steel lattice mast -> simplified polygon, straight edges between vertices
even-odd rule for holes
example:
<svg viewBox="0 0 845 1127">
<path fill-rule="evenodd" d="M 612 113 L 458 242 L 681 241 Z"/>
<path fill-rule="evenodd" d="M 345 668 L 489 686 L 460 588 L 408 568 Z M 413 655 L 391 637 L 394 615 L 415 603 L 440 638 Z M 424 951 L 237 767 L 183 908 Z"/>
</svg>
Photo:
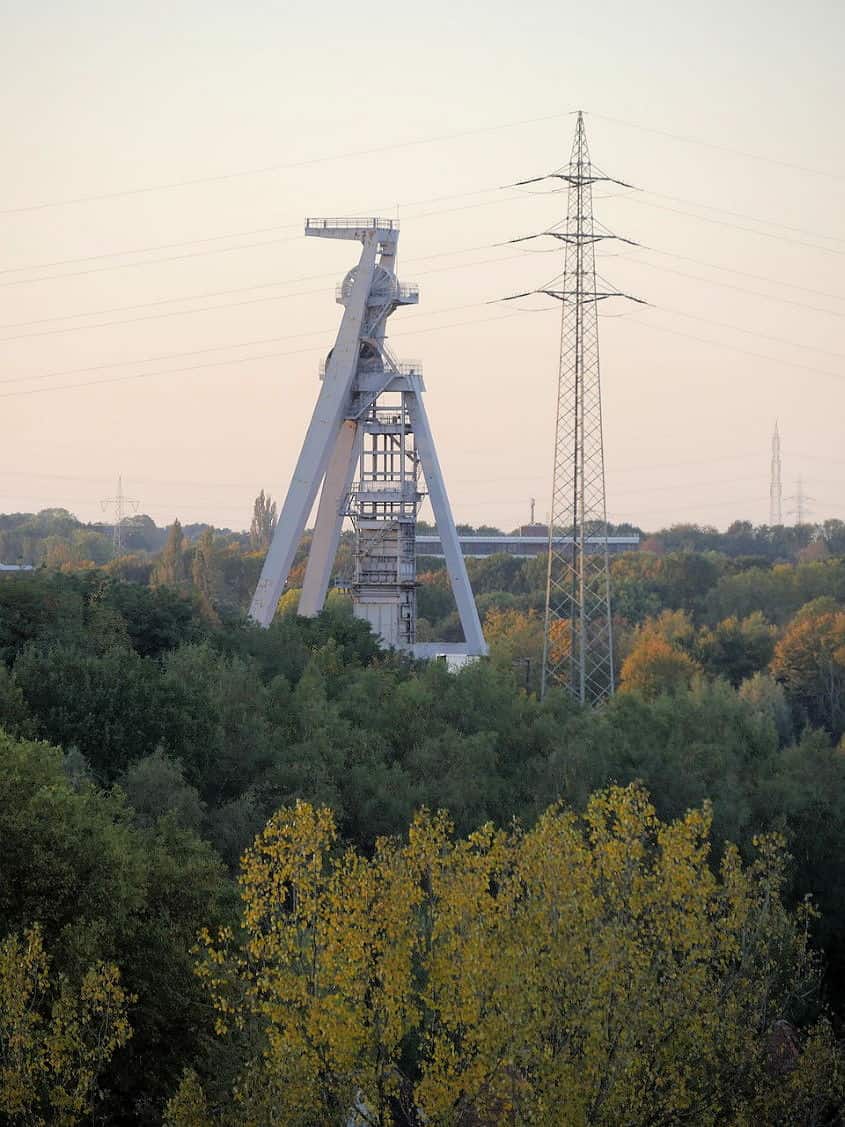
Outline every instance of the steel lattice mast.
<svg viewBox="0 0 845 1127">
<path fill-rule="evenodd" d="M 578 113 L 569 164 L 549 175 L 568 184 L 567 214 L 564 221 L 542 234 L 558 238 L 565 246 L 564 272 L 550 286 L 534 291 L 560 300 L 562 309 L 555 443 L 549 537 L 542 679 L 542 694 L 552 685 L 565 685 L 580 703 L 597 704 L 612 694 L 615 688 L 609 570 L 597 307 L 600 300 L 616 296 L 639 300 L 619 291 L 598 289 L 595 262 L 596 243 L 616 237 L 593 218 L 592 185 L 597 182 L 625 183 L 607 176 L 591 164 L 582 112 Z M 537 177 L 518 184 L 532 183 L 549 177 Z"/>
<path fill-rule="evenodd" d="M 779 526 L 783 524 L 782 500 L 782 475 L 780 440 L 778 425 L 776 420 L 772 439 L 770 477 L 770 501 L 769 526 Z"/>
<path fill-rule="evenodd" d="M 100 504 L 103 511 L 112 506 L 114 512 L 113 529 L 113 557 L 119 557 L 122 551 L 122 536 L 123 526 L 127 516 L 127 508 L 133 513 L 138 511 L 139 502 L 124 495 L 122 484 L 122 477 L 118 475 L 117 484 L 117 492 L 115 496 L 103 499 Z"/>
</svg>

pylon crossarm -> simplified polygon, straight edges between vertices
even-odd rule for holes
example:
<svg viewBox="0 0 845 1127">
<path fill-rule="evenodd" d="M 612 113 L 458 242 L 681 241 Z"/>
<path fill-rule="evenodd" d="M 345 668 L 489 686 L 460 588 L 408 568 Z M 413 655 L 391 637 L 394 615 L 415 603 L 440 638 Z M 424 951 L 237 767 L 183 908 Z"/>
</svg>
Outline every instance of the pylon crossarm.
<svg viewBox="0 0 845 1127">
<path fill-rule="evenodd" d="M 647 301 L 621 291 L 593 292 L 584 290 L 562 291 L 557 291 L 549 289 L 541 289 L 531 292 L 556 298 L 563 302 L 578 300 L 584 302 L 595 302 L 610 298 L 623 298 L 639 304 L 648 305 Z"/>
<path fill-rule="evenodd" d="M 629 239 L 611 233 L 581 232 L 572 233 L 551 229 L 540 232 L 507 240 L 503 245 L 515 244 L 540 238 L 550 237 L 566 243 L 596 243 L 606 240 L 615 240 L 637 248 L 642 245 Z"/>
<path fill-rule="evenodd" d="M 573 186 L 585 186 L 600 182 L 613 183 L 626 188 L 637 190 L 635 186 L 609 176 L 566 172 L 554 172 L 515 182 L 507 187 L 518 187 L 540 182 L 549 179 L 559 179 Z"/>
<path fill-rule="evenodd" d="M 638 248 L 642 245 L 627 238 L 610 233 L 573 232 L 575 233 L 549 231 L 543 233 L 568 244 L 588 243 L 596 243 L 607 240 L 614 240 Z"/>
</svg>

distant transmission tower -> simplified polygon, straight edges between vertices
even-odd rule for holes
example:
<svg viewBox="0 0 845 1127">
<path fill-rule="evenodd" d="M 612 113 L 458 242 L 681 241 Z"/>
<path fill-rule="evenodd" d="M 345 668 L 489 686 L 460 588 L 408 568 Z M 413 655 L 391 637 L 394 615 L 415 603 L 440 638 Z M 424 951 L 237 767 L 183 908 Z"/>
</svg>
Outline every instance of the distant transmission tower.
<svg viewBox="0 0 845 1127">
<path fill-rule="evenodd" d="M 105 511 L 111 507 L 113 511 L 113 555 L 116 557 L 120 555 L 122 550 L 122 527 L 127 515 L 127 509 L 134 513 L 138 510 L 139 502 L 123 495 L 122 477 L 118 475 L 116 496 L 101 500 L 101 508 Z"/>
<path fill-rule="evenodd" d="M 808 502 L 814 500 L 805 493 L 804 488 L 803 478 L 799 476 L 796 483 L 796 492 L 794 498 L 790 498 L 795 502 L 795 508 L 790 512 L 794 513 L 796 520 L 796 525 L 803 525 L 809 516 Z"/>
<path fill-rule="evenodd" d="M 562 307 L 555 447 L 549 537 L 541 694 L 554 684 L 564 684 L 581 703 L 597 704 L 612 694 L 615 688 L 608 551 L 597 310 L 598 302 L 613 296 L 639 300 L 617 290 L 598 289 L 595 268 L 595 245 L 603 240 L 619 238 L 593 219 L 592 185 L 601 181 L 631 187 L 591 166 L 582 114 L 579 110 L 569 164 L 548 175 L 517 182 L 522 185 L 552 178 L 568 183 L 567 217 L 549 230 L 528 237 L 553 236 L 565 245 L 564 271 L 543 288 L 531 292 L 557 298 Z M 520 293 L 507 300 L 528 296 Z"/>
<path fill-rule="evenodd" d="M 782 501 L 782 473 L 780 439 L 777 421 L 776 420 L 772 441 L 770 479 L 770 499 L 769 526 L 781 526 L 783 522 Z"/>
</svg>

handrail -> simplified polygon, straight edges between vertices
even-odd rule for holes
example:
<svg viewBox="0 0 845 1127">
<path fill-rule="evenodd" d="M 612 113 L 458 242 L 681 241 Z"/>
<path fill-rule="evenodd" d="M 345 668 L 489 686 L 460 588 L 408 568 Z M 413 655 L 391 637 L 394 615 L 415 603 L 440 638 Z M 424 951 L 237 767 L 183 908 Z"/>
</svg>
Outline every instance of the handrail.
<svg viewBox="0 0 845 1127">
<path fill-rule="evenodd" d="M 376 229 L 399 230 L 399 223 L 398 219 L 387 219 L 376 217 L 337 217 L 325 218 L 307 217 L 305 223 L 306 229 L 318 229 L 322 230 L 331 228 L 350 229 L 364 228 L 369 229 Z"/>
<path fill-rule="evenodd" d="M 395 301 L 401 304 L 405 304 L 419 300 L 419 287 L 418 283 L 412 282 L 410 283 L 400 283 L 392 293 L 387 297 L 387 301 Z M 335 286 L 335 300 L 340 304 L 344 297 L 344 283 L 340 282 Z M 311 228 L 314 230 L 322 230 L 322 228 Z M 382 296 L 377 300 L 385 300 Z"/>
</svg>

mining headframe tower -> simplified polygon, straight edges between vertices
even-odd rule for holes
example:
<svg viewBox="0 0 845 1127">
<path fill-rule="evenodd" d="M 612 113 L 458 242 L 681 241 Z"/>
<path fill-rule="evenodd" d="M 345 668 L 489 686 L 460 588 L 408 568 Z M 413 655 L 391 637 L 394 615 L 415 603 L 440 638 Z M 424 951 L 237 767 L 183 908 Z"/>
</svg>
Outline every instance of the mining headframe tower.
<svg viewBox="0 0 845 1127">
<path fill-rule="evenodd" d="M 335 297 L 344 310 L 335 342 L 320 370 L 321 388 L 250 608 L 251 618 L 266 628 L 272 620 L 318 492 L 320 497 L 298 610 L 302 616 L 316 616 L 325 603 L 344 518 L 351 518 L 355 532 L 354 571 L 351 587 L 355 615 L 369 622 L 384 644 L 423 658 L 445 653 L 480 656 L 487 652 L 423 398 L 424 387 L 420 365 L 397 360 L 386 343 L 387 319 L 399 308 L 419 302 L 418 287 L 400 283 L 396 273 L 399 221 L 379 218 L 311 218 L 305 222 L 306 236 L 361 242 L 361 257 L 339 286 Z M 416 637 L 416 520 L 426 490 L 429 496 L 465 639 L 464 643 L 418 643 Z"/>
</svg>

